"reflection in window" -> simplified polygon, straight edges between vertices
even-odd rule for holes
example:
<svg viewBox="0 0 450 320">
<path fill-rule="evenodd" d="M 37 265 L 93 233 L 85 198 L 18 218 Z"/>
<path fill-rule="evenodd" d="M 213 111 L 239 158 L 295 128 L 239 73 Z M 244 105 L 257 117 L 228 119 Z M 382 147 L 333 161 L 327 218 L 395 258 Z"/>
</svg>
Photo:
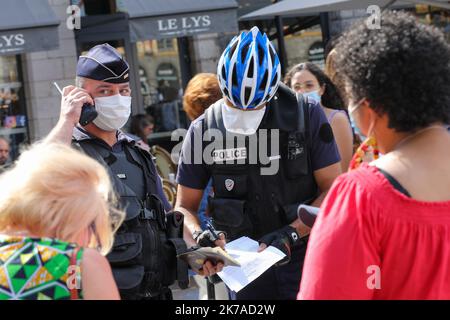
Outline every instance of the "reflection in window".
<svg viewBox="0 0 450 320">
<path fill-rule="evenodd" d="M 21 145 L 23 143 L 27 142 L 27 121 L 26 110 L 23 97 L 23 86 L 19 72 L 18 60 L 18 56 L 0 56 L 0 137 L 6 139 L 10 144 L 10 160 L 14 160 L 18 157 Z"/>
<path fill-rule="evenodd" d="M 137 47 L 141 88 L 141 92 L 144 98 L 144 106 L 147 114 L 150 114 L 155 120 L 154 132 L 159 133 L 170 132 L 181 127 L 186 127 L 186 117 L 182 108 L 182 90 L 180 68 L 178 48 L 176 39 L 163 39 L 159 40 L 150 40 L 137 42 Z"/>
<path fill-rule="evenodd" d="M 319 25 L 314 27 L 299 31 L 285 38 L 286 48 L 288 63 L 288 70 L 297 64 L 308 61 L 316 64 L 323 69 L 324 65 L 324 50 L 322 42 L 322 33 Z"/>
<path fill-rule="evenodd" d="M 446 38 L 450 43 L 450 10 L 446 10 L 441 8 L 424 5 L 416 5 L 415 10 L 416 15 L 421 22 L 431 25 L 433 25 L 439 28 L 444 32 Z"/>
<path fill-rule="evenodd" d="M 174 50 L 174 39 L 162 39 L 157 41 L 157 46 L 159 51 L 170 51 Z"/>
</svg>

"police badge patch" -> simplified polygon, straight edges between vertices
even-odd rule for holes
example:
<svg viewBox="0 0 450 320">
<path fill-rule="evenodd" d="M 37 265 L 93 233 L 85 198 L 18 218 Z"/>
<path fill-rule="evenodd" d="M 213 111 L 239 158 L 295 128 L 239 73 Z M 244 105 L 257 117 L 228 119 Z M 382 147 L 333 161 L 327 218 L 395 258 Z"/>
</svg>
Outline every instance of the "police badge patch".
<svg viewBox="0 0 450 320">
<path fill-rule="evenodd" d="M 225 187 L 229 192 L 233 190 L 235 182 L 233 181 L 235 180 L 230 179 L 226 179 L 225 182 Z"/>
</svg>

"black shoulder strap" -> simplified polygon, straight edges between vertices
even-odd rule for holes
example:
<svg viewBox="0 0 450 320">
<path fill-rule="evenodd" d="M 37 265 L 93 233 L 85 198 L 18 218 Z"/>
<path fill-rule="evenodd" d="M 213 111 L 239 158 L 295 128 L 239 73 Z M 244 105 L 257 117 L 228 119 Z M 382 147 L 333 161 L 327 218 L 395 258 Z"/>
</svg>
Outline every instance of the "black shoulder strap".
<svg viewBox="0 0 450 320">
<path fill-rule="evenodd" d="M 156 182 L 156 178 L 157 174 L 155 166 L 151 154 L 141 148 L 127 144 L 124 144 L 124 148 L 127 154 L 127 156 L 132 157 L 132 159 L 141 165 L 147 177 L 149 177 L 152 183 L 155 184 Z M 136 153 L 138 157 L 136 158 L 133 153 L 129 152 L 131 148 Z"/>
<path fill-rule="evenodd" d="M 217 129 L 223 132 L 226 132 L 223 122 L 222 113 L 222 107 L 221 103 L 217 102 L 205 111 L 205 118 L 203 128 L 203 132 L 205 133 L 209 129 Z"/>
<path fill-rule="evenodd" d="M 97 149 L 93 147 L 91 143 L 83 141 L 80 141 L 72 140 L 72 146 L 76 148 L 78 150 L 84 153 L 90 157 L 96 160 L 107 168 L 109 168 L 109 166 L 104 159 L 108 157 L 108 156 L 105 152 L 105 154 L 100 153 Z"/>
<path fill-rule="evenodd" d="M 311 151 L 312 149 L 312 141 L 310 129 L 310 108 L 313 107 L 309 101 L 305 99 L 303 95 L 297 92 L 296 96 L 298 103 L 298 117 L 297 132 L 305 139 L 308 152 L 308 167 L 310 171 L 312 167 Z"/>
<path fill-rule="evenodd" d="M 297 131 L 303 133 L 306 131 L 305 114 L 304 110 L 306 104 L 306 108 L 308 107 L 308 103 L 305 103 L 305 101 L 303 95 L 299 93 L 296 94 L 298 105 L 298 116 Z"/>
<path fill-rule="evenodd" d="M 381 174 L 382 173 L 385 177 L 391 184 L 395 189 L 408 197 L 411 197 L 410 193 L 397 181 L 394 177 L 384 170 L 378 167 L 377 168 Z"/>
<path fill-rule="evenodd" d="M 127 194 L 134 195 L 135 197 L 135 192 L 130 188 L 119 178 L 113 172 L 108 164 L 105 160 L 109 155 L 105 153 L 103 154 L 88 141 L 77 141 L 73 140 L 72 143 L 73 146 L 90 157 L 96 160 L 101 164 L 102 164 L 107 171 L 111 179 L 112 185 L 115 191 L 118 192 L 120 187 L 125 190 L 126 190 Z"/>
<path fill-rule="evenodd" d="M 303 95 L 299 93 L 297 93 L 297 98 L 299 109 L 298 127 L 298 131 L 303 133 L 305 137 L 307 142 L 308 148 L 310 151 L 312 148 L 312 142 L 310 130 L 310 114 L 309 110 L 312 106 L 310 102 L 306 100 L 305 99 Z"/>
</svg>

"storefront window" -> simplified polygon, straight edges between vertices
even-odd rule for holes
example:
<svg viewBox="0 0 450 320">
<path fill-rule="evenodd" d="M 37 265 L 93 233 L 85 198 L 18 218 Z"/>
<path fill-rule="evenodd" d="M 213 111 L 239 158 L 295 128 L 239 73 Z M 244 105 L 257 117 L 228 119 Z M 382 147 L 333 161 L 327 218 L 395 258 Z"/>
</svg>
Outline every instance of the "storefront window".
<svg viewBox="0 0 450 320">
<path fill-rule="evenodd" d="M 318 65 L 319 67 L 324 68 L 324 50 L 322 40 L 322 34 L 320 26 L 316 26 L 311 28 L 300 31 L 285 37 L 286 50 L 288 63 L 287 64 L 287 70 L 299 63 L 306 62 L 312 62 Z"/>
<path fill-rule="evenodd" d="M 180 70 L 179 53 L 176 39 L 164 39 L 160 40 L 150 40 L 137 42 L 137 47 L 141 87 L 141 91 L 144 98 L 144 105 L 146 113 L 150 114 L 154 118 L 155 124 L 154 131 L 156 135 L 170 135 L 170 132 L 178 128 L 186 126 L 186 117 L 182 109 L 182 88 Z"/>
<path fill-rule="evenodd" d="M 426 24 L 433 25 L 437 27 L 442 29 L 445 34 L 447 41 L 450 42 L 450 10 L 446 10 L 441 8 L 424 5 L 416 5 L 415 12 L 420 21 Z"/>
<path fill-rule="evenodd" d="M 17 158 L 22 144 L 27 142 L 28 138 L 27 121 L 26 110 L 23 95 L 23 86 L 21 81 L 20 72 L 19 60 L 18 56 L 0 56 L 0 137 L 6 139 L 10 144 L 10 160 L 12 161 Z"/>
<path fill-rule="evenodd" d="M 70 3 L 79 7 L 81 12 L 79 12 L 81 16 L 100 15 L 109 14 L 118 11 L 123 8 L 123 4 L 120 0 L 114 1 L 116 0 L 71 0 Z"/>
</svg>

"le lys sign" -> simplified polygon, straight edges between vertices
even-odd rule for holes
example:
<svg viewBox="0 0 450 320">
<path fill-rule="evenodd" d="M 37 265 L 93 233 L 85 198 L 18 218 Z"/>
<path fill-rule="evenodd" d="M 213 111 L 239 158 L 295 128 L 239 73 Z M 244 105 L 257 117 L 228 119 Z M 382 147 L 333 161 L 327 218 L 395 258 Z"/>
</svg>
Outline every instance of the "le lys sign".
<svg viewBox="0 0 450 320">
<path fill-rule="evenodd" d="M 202 29 L 211 26 L 211 19 L 209 15 L 203 15 L 199 16 L 191 16 L 176 18 L 164 19 L 158 20 L 158 28 L 160 32 L 174 32 L 178 31 L 187 30 L 186 31 L 194 29 Z"/>
<path fill-rule="evenodd" d="M 20 33 L 13 33 L 9 34 L 0 34 L 0 54 L 16 54 L 23 51 L 24 48 L 26 43 L 25 39 L 24 34 Z"/>
<path fill-rule="evenodd" d="M 0 49 L 12 49 L 16 47 L 20 47 L 24 45 L 25 44 L 24 35 L 22 34 L 7 34 L 3 35 L 0 35 Z"/>
</svg>

